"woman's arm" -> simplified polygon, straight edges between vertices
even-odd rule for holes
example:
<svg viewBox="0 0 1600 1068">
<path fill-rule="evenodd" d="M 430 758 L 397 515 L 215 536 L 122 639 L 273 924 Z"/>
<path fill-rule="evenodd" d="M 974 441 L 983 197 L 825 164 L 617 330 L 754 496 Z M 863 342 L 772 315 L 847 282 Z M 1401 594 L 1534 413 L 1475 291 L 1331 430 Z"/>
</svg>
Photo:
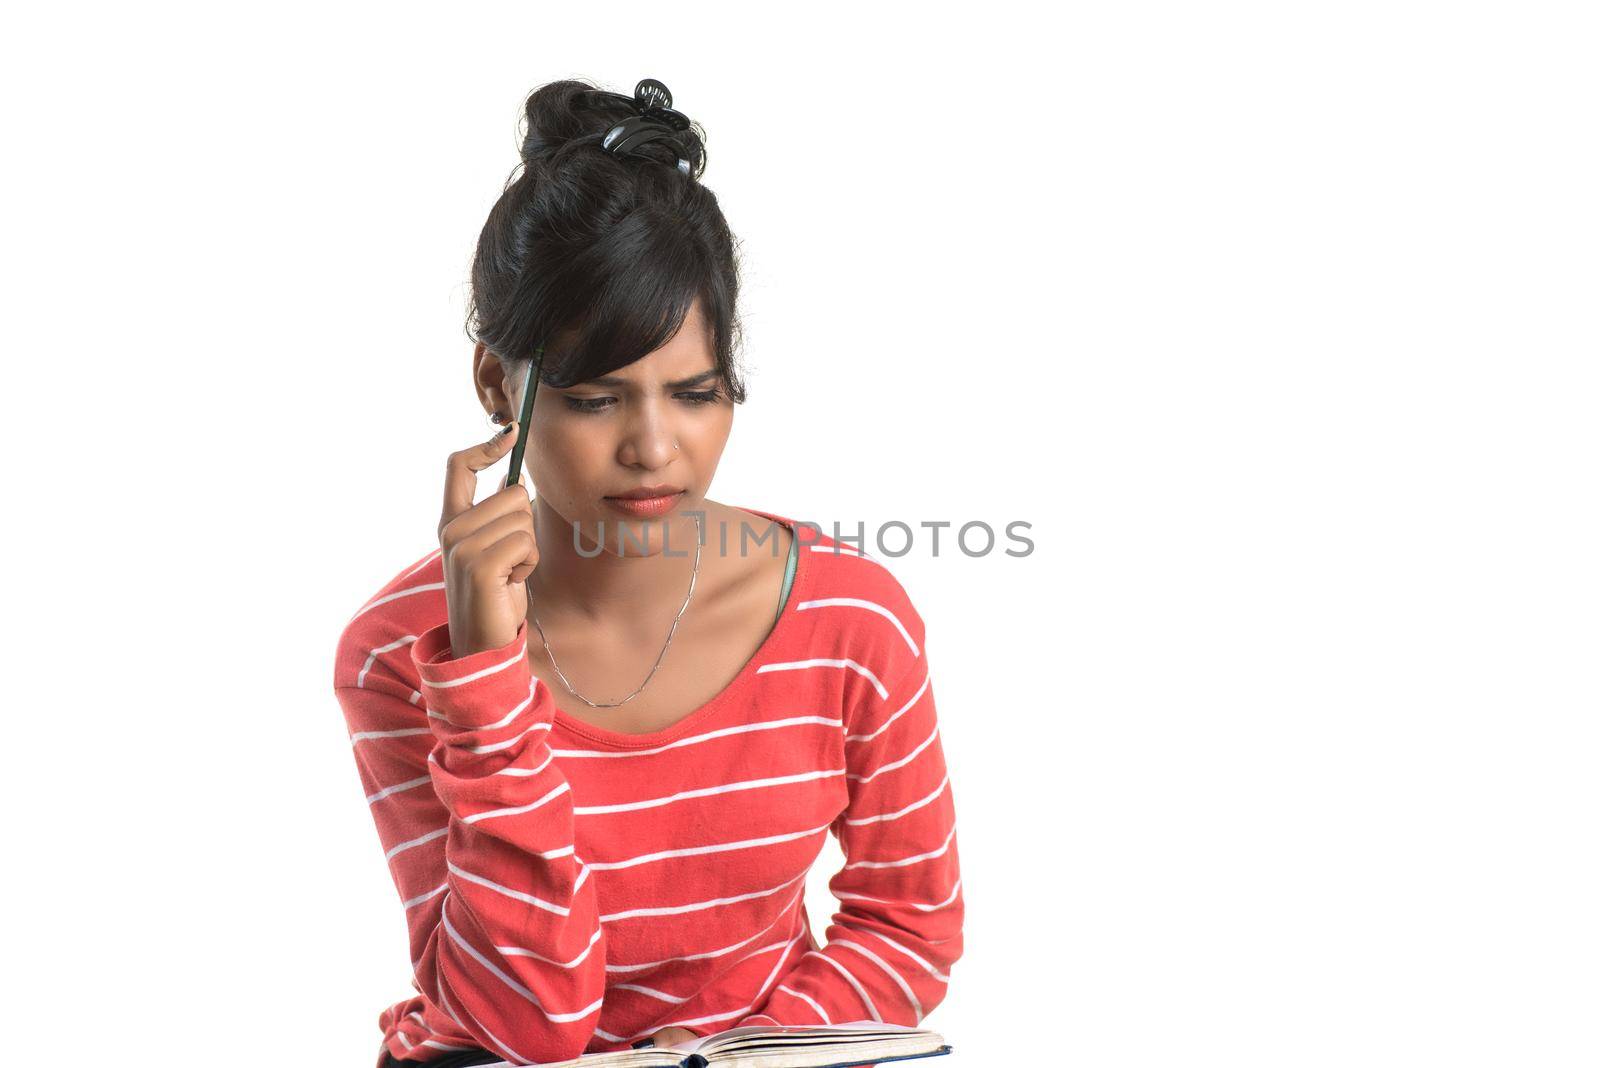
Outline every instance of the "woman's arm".
<svg viewBox="0 0 1600 1068">
<path fill-rule="evenodd" d="M 870 1020 L 916 1026 L 945 998 L 951 965 L 962 955 L 964 909 L 955 832 L 955 808 L 940 739 L 926 655 L 921 655 L 881 701 L 875 692 L 848 721 L 845 747 L 850 799 L 847 811 L 832 825 L 847 861 L 828 883 L 841 905 L 828 928 L 825 947 L 803 954 L 736 1026 L 763 1024 L 807 1024 Z"/>
<path fill-rule="evenodd" d="M 341 641 L 337 696 L 347 718 L 355 759 L 389 867 L 406 912 L 416 988 L 484 1048 L 510 1060 L 530 1063 L 568 1059 L 580 1055 L 593 1036 L 605 987 L 605 945 L 592 878 L 574 849 L 573 797 L 547 743 L 555 705 L 547 687 L 533 676 L 525 655 L 526 621 L 510 645 L 453 659 L 447 622 L 428 630 L 412 642 L 410 654 L 421 682 L 420 693 L 395 675 L 348 631 Z"/>
</svg>

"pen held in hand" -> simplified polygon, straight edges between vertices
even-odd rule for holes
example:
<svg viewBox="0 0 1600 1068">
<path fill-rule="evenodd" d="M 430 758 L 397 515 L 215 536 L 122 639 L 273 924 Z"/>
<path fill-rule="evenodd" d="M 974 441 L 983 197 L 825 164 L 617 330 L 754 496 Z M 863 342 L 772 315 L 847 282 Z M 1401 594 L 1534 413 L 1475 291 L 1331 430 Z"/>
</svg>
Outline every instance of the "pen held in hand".
<svg viewBox="0 0 1600 1068">
<path fill-rule="evenodd" d="M 511 452 L 508 472 L 503 489 L 515 485 L 522 469 L 523 458 L 531 421 L 531 417 L 541 369 L 544 348 L 542 344 L 536 351 L 536 359 L 526 382 L 519 421 L 517 439 Z"/>
</svg>

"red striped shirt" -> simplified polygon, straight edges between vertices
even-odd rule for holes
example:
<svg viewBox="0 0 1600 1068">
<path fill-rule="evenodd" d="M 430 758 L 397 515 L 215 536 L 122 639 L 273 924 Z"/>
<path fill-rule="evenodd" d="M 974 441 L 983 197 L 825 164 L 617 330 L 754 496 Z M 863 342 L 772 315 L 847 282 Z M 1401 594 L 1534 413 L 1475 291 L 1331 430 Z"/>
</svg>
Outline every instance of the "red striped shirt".
<svg viewBox="0 0 1600 1068">
<path fill-rule="evenodd" d="M 379 1014 L 384 1048 L 400 1059 L 430 1060 L 456 1049 L 483 1048 L 516 1063 L 539 1063 L 621 1048 L 665 1026 L 680 1026 L 705 1035 L 747 1024 L 879 1021 L 918 1026 L 946 994 L 951 965 L 961 956 L 963 914 L 952 789 L 939 736 L 922 621 L 898 580 L 878 561 L 805 527 L 792 591 L 773 631 L 728 688 L 666 730 L 631 735 L 593 726 L 560 710 L 526 658 L 527 624 L 502 648 L 452 656 L 440 555 L 436 549 L 386 583 L 348 623 L 339 641 L 334 682 L 362 785 L 408 924 L 417 992 Z M 803 902 L 806 876 L 831 832 L 847 861 L 828 883 L 839 903 L 819 947 Z"/>
</svg>

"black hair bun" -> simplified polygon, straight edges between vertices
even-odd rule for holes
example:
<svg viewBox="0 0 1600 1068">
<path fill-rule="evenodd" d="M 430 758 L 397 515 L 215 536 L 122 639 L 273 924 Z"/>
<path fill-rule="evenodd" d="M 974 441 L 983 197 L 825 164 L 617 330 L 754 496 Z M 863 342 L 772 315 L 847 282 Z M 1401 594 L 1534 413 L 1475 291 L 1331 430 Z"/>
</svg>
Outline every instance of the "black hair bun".
<svg viewBox="0 0 1600 1068">
<path fill-rule="evenodd" d="M 604 90 L 579 80 L 556 81 L 542 87 L 526 99 L 527 132 L 520 147 L 523 163 L 530 167 L 553 164 L 578 148 L 597 147 L 622 160 L 659 162 L 698 178 L 704 170 L 706 159 L 703 130 L 683 113 L 672 108 L 672 94 L 666 85 L 655 78 L 640 79 L 632 96 Z"/>
</svg>

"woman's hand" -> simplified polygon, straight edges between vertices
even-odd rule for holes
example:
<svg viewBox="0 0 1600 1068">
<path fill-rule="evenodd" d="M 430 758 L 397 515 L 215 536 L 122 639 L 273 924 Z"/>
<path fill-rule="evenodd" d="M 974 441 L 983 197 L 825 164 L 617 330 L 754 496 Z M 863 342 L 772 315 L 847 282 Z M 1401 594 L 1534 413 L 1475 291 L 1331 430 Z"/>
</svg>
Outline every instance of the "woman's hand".
<svg viewBox="0 0 1600 1068">
<path fill-rule="evenodd" d="M 673 1045 L 677 1043 L 692 1040 L 698 1037 L 697 1033 L 683 1027 L 668 1027 L 655 1032 L 651 1037 L 657 1047 Z"/>
<path fill-rule="evenodd" d="M 489 441 L 449 455 L 443 510 L 438 532 L 442 553 L 452 654 L 456 659 L 480 651 L 499 648 L 513 640 L 527 615 L 527 592 L 523 583 L 536 567 L 540 556 L 534 531 L 531 497 L 520 471 L 515 485 L 502 488 L 475 505 L 476 473 L 498 462 L 516 439 L 516 421 Z"/>
</svg>

